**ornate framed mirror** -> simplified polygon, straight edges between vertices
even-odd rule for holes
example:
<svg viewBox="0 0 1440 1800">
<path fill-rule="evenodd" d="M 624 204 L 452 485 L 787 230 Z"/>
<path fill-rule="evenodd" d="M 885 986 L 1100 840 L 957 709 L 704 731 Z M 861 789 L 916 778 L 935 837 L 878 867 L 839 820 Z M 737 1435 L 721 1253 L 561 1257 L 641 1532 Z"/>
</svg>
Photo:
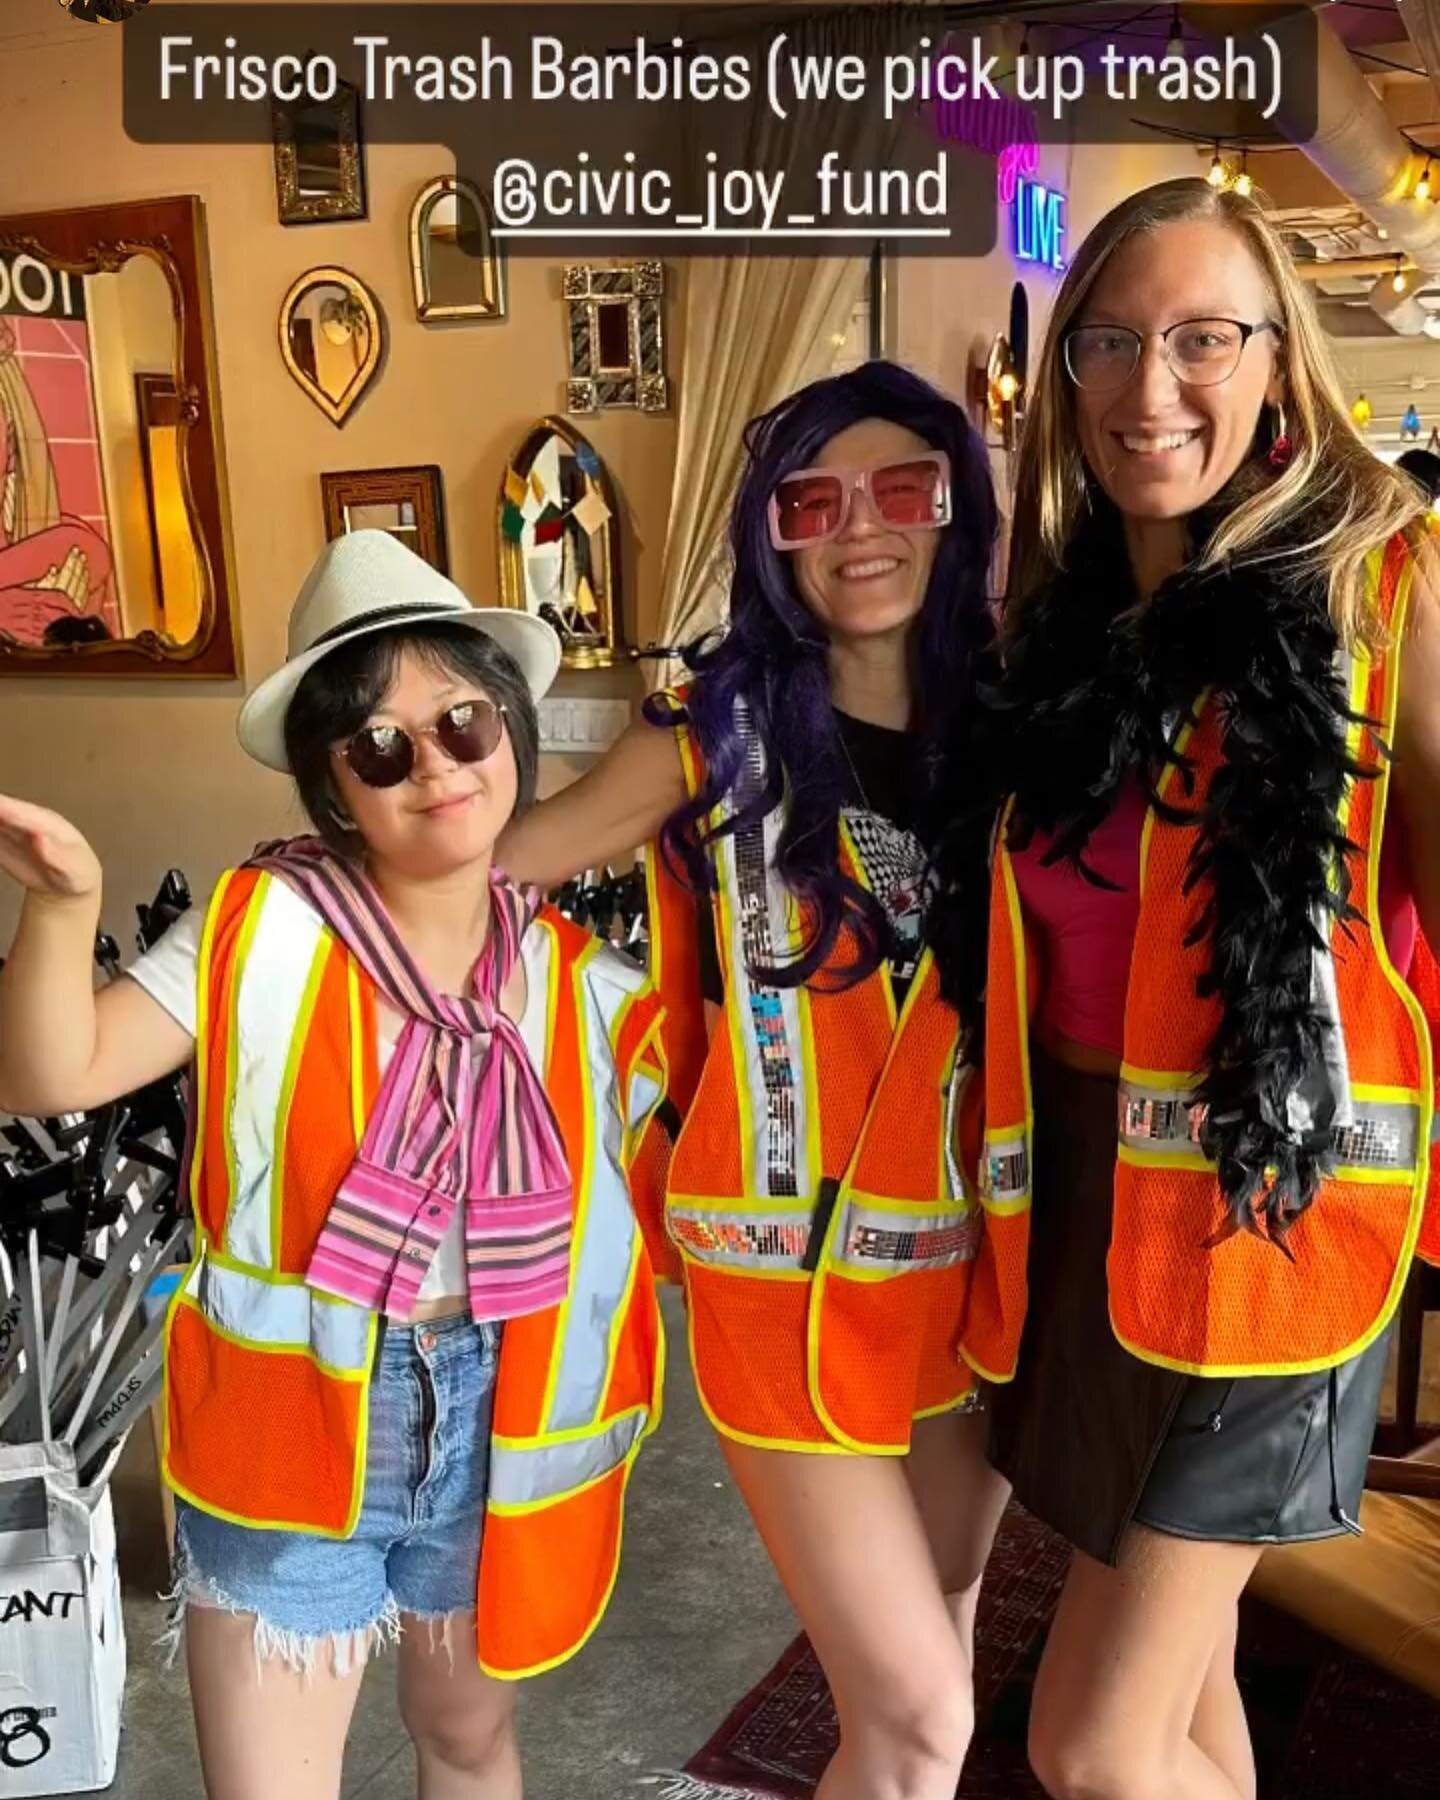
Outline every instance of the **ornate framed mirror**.
<svg viewBox="0 0 1440 1800">
<path fill-rule="evenodd" d="M 425 323 L 462 322 L 504 318 L 506 309 L 503 255 L 495 237 L 491 210 L 478 188 L 463 179 L 441 177 L 426 183 L 415 199 L 410 218 L 410 254 L 417 319 Z"/>
<path fill-rule="evenodd" d="M 553 625 L 562 639 L 564 665 L 577 668 L 610 666 L 622 646 L 617 504 L 610 477 L 590 443 L 565 420 L 551 415 L 536 423 L 518 448 L 503 477 L 498 510 L 499 573 L 502 604 L 530 609 Z"/>
<path fill-rule="evenodd" d="M 298 277 L 286 295 L 279 314 L 279 343 L 287 369 L 299 387 L 337 427 L 342 427 L 378 374 L 385 349 L 384 319 L 378 301 L 365 284 L 347 271 L 334 267 L 317 267 Z"/>
<path fill-rule="evenodd" d="M 0 218 L 0 674 L 231 677 L 239 673 L 232 609 L 233 580 L 202 202 L 193 196 Z"/>
<path fill-rule="evenodd" d="M 272 102 L 272 133 L 279 223 L 295 225 L 347 220 L 362 220 L 368 215 L 358 91 L 352 84 L 340 82 L 333 100 Z"/>
<path fill-rule="evenodd" d="M 593 412 L 607 407 L 635 408 L 647 412 L 664 412 L 669 404 L 668 383 L 665 371 L 663 318 L 664 268 L 658 261 L 612 266 L 566 265 L 562 290 L 569 309 L 570 373 L 565 409 L 573 413 Z"/>
</svg>

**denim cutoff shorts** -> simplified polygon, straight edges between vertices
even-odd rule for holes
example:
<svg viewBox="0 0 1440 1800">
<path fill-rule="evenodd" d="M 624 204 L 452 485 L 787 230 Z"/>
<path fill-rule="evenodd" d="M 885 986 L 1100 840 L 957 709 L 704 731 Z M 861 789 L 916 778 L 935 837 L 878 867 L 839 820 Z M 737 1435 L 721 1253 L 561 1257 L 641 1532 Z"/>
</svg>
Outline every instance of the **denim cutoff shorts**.
<svg viewBox="0 0 1440 1800">
<path fill-rule="evenodd" d="M 493 1396 L 501 1327 L 459 1315 L 412 1325 L 384 1322 L 371 1379 L 366 1482 L 354 1534 L 342 1540 L 301 1532 L 250 1528 L 221 1519 L 177 1498 L 172 1640 L 190 1604 L 254 1615 L 257 1658 L 278 1658 L 296 1670 L 311 1670 L 321 1648 L 328 1644 L 336 1673 L 345 1673 L 374 1648 L 399 1637 L 402 1612 L 448 1629 L 451 1614 L 473 1610 L 489 1467 Z"/>
</svg>

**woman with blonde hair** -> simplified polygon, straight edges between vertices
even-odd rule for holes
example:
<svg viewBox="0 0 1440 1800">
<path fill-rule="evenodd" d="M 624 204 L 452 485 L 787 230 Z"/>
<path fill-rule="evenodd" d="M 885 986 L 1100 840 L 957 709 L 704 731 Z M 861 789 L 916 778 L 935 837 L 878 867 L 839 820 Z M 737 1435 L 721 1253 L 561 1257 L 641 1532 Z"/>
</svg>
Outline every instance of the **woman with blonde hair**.
<svg viewBox="0 0 1440 1800">
<path fill-rule="evenodd" d="M 931 920 L 948 992 L 975 1030 L 988 1109 L 982 1195 L 990 1214 L 1032 1221 L 1026 1292 L 973 1289 L 966 1333 L 998 1342 L 990 1455 L 1023 1502 L 1077 1549 L 1036 1686 L 1031 1760 L 1056 1800 L 1254 1800 L 1255 1768 L 1233 1666 L 1237 1602 L 1263 1547 L 1354 1531 L 1391 1322 L 1423 1223 L 1435 1090 L 1432 1026 L 1411 989 L 1440 934 L 1440 616 L 1421 573 L 1424 500 L 1364 447 L 1346 414 L 1313 311 L 1276 234 L 1253 202 L 1185 179 L 1132 195 L 1083 244 L 1060 291 L 1021 449 L 1002 677 L 951 743 L 954 815 L 939 853 L 944 891 Z"/>
</svg>

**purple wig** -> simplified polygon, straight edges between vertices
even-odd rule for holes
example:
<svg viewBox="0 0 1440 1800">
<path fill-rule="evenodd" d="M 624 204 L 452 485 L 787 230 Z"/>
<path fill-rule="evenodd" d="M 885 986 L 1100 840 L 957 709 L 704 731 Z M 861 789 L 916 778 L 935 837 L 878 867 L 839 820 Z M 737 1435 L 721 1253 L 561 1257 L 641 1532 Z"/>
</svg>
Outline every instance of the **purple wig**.
<svg viewBox="0 0 1440 1800">
<path fill-rule="evenodd" d="M 707 845 L 761 819 L 787 797 L 789 814 L 777 845 L 777 873 L 799 903 L 807 925 L 800 953 L 780 968 L 751 970 L 752 976 L 778 986 L 802 986 L 821 973 L 825 987 L 850 986 L 876 969 L 888 941 L 888 925 L 879 901 L 841 869 L 836 845 L 847 767 L 831 704 L 825 630 L 800 597 L 788 554 L 774 550 L 768 532 L 767 501 L 782 476 L 813 464 L 829 440 L 856 423 L 878 417 L 906 427 L 950 457 L 953 519 L 943 531 L 910 645 L 915 727 L 938 749 L 951 718 L 969 702 L 977 657 L 992 635 L 987 584 L 997 527 L 987 455 L 960 407 L 917 375 L 887 361 L 872 361 L 849 373 L 818 380 L 750 423 L 745 432 L 746 463 L 729 524 L 733 569 L 728 626 L 683 651 L 694 678 L 682 713 L 658 694 L 646 706 L 653 723 L 689 723 L 707 771 L 702 790 L 668 820 L 660 837 L 667 863 L 698 893 L 715 886 Z M 763 752 L 765 776 L 757 785 L 746 779 L 734 704 L 743 698 Z M 706 815 L 727 796 L 736 810 L 716 831 L 708 829 Z"/>
</svg>

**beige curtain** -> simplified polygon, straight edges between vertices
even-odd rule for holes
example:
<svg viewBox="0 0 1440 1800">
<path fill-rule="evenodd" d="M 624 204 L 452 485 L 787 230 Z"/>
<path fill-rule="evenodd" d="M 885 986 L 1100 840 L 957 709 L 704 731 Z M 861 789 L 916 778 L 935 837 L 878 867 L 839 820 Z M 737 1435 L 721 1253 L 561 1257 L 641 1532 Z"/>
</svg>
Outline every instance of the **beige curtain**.
<svg viewBox="0 0 1440 1800">
<path fill-rule="evenodd" d="M 870 245 L 859 239 L 856 255 L 815 254 L 823 239 L 786 253 L 693 259 L 688 263 L 675 471 L 662 571 L 661 644 L 682 645 L 723 621 L 729 593 L 724 531 L 743 460 L 742 431 L 748 421 L 829 368 L 865 287 Z M 787 167 L 798 170 L 825 150 L 836 150 L 841 168 L 885 168 L 900 128 L 898 121 L 887 124 L 879 104 L 839 108 L 822 144 L 792 142 L 769 109 L 757 106 L 751 117 L 750 148 L 755 163 L 775 167 L 785 142 Z M 888 48 L 912 45 L 924 26 L 914 9 L 896 8 L 786 23 L 796 52 L 856 53 L 870 59 Z M 650 684 L 658 687 L 678 677 L 679 664 L 651 664 Z"/>
</svg>

